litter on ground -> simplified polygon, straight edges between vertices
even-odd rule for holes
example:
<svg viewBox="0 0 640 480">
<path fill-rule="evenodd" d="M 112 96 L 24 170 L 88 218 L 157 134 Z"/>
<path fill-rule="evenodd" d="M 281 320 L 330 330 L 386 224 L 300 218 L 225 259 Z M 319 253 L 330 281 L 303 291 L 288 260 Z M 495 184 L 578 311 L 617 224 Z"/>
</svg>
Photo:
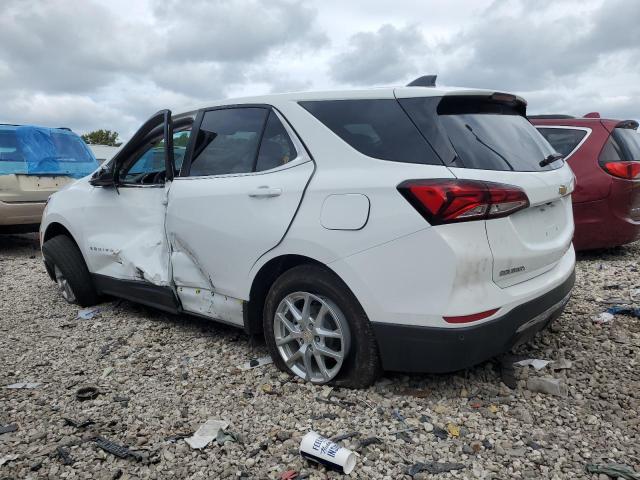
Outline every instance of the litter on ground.
<svg viewBox="0 0 640 480">
<path fill-rule="evenodd" d="M 526 359 L 524 360 L 518 361 L 513 364 L 515 365 L 524 367 L 525 366 L 531 366 L 536 370 L 540 370 L 548 365 L 548 364 L 552 362 L 548 360 L 536 359 Z"/>
<path fill-rule="evenodd" d="M 194 449 L 201 449 L 207 446 L 212 441 L 217 438 L 218 433 L 220 430 L 224 430 L 229 426 L 229 422 L 222 420 L 212 419 L 208 419 L 204 424 L 200 426 L 196 432 L 190 437 L 184 440 Z"/>
</svg>

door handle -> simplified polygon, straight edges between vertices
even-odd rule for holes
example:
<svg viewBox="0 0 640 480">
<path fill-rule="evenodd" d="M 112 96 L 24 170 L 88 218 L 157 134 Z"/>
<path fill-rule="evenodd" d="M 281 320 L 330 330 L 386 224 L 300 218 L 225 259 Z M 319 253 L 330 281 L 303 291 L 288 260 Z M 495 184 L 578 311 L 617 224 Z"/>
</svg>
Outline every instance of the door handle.
<svg viewBox="0 0 640 480">
<path fill-rule="evenodd" d="M 276 197 L 282 194 L 282 188 L 273 188 L 266 186 L 261 186 L 249 192 L 249 196 L 253 198 L 267 198 Z"/>
</svg>

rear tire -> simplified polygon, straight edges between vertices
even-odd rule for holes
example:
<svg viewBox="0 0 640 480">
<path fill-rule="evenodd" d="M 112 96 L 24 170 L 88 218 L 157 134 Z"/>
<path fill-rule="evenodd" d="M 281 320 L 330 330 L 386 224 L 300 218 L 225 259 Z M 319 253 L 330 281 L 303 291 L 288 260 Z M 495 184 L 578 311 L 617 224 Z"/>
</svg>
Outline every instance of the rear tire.
<svg viewBox="0 0 640 480">
<path fill-rule="evenodd" d="M 275 364 L 279 369 L 317 384 L 327 383 L 352 388 L 365 388 L 373 384 L 379 375 L 381 368 L 376 340 L 368 318 L 354 295 L 339 277 L 327 269 L 316 265 L 301 265 L 288 270 L 275 281 L 267 294 L 263 316 L 263 323 L 266 343 Z M 310 350 L 308 363 L 304 363 L 304 353 L 296 354 L 298 350 L 302 352 Z M 311 314 L 304 315 L 303 309 L 308 300 Z M 281 319 L 283 315 L 296 332 L 292 332 Z M 341 353 L 337 361 L 333 356 L 334 352 Z M 294 321 L 297 314 L 301 314 L 299 322 Z M 327 346 L 331 352 L 326 356 Z M 292 303 L 296 315 L 290 307 Z M 284 361 L 289 358 L 289 365 Z"/>
<path fill-rule="evenodd" d="M 97 304 L 99 299 L 96 289 L 83 257 L 77 245 L 67 235 L 58 235 L 45 242 L 42 247 L 43 254 L 47 269 L 52 274 L 64 298 L 70 303 L 85 307 Z"/>
</svg>

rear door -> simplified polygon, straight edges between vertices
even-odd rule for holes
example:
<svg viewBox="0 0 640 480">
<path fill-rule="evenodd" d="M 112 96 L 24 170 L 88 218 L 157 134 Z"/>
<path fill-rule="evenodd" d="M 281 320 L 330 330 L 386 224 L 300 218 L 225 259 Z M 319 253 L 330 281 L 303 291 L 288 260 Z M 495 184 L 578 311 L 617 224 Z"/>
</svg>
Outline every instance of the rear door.
<svg viewBox="0 0 640 480">
<path fill-rule="evenodd" d="M 489 95 L 446 96 L 436 99 L 407 98 L 399 100 L 419 126 L 426 121 L 437 124 L 434 128 L 438 130 L 441 154 L 457 178 L 503 183 L 520 187 L 529 198 L 530 206 L 507 217 L 486 221 L 486 230 L 493 257 L 493 279 L 500 287 L 508 287 L 539 275 L 554 267 L 570 247 L 574 229 L 570 194 L 573 189 L 573 173 L 561 159 L 545 165 L 544 159 L 555 152 L 524 116 L 525 103 L 514 96 L 502 94 Z M 420 127 L 423 132 L 429 133 L 426 127 Z"/>
<path fill-rule="evenodd" d="M 284 236 L 298 208 L 305 188 L 314 170 L 314 164 L 283 118 L 274 110 L 266 106 L 248 106 L 209 110 L 200 114 L 201 122 L 190 157 L 192 161 L 174 181 L 169 193 L 166 228 L 172 251 L 173 280 L 179 297 L 185 310 L 238 324 L 242 323 L 240 300 L 248 297 L 242 289 L 251 268 L 263 254 L 277 245 Z"/>
</svg>

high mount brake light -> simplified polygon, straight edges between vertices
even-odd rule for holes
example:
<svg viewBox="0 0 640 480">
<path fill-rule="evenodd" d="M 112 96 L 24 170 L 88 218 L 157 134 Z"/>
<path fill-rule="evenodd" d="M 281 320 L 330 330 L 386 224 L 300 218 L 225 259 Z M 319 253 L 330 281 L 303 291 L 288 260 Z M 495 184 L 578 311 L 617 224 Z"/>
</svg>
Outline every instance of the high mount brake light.
<svg viewBox="0 0 640 480">
<path fill-rule="evenodd" d="M 418 179 L 405 181 L 396 187 L 399 191 L 430 224 L 435 225 L 476 220 L 483 220 L 504 217 L 529 206 L 529 200 L 524 191 L 518 187 L 499 183 L 470 180 L 448 179 Z"/>
<path fill-rule="evenodd" d="M 615 162 L 607 162 L 602 164 L 602 168 L 608 173 L 616 177 L 631 180 L 640 180 L 640 161 L 617 161 Z"/>
</svg>

